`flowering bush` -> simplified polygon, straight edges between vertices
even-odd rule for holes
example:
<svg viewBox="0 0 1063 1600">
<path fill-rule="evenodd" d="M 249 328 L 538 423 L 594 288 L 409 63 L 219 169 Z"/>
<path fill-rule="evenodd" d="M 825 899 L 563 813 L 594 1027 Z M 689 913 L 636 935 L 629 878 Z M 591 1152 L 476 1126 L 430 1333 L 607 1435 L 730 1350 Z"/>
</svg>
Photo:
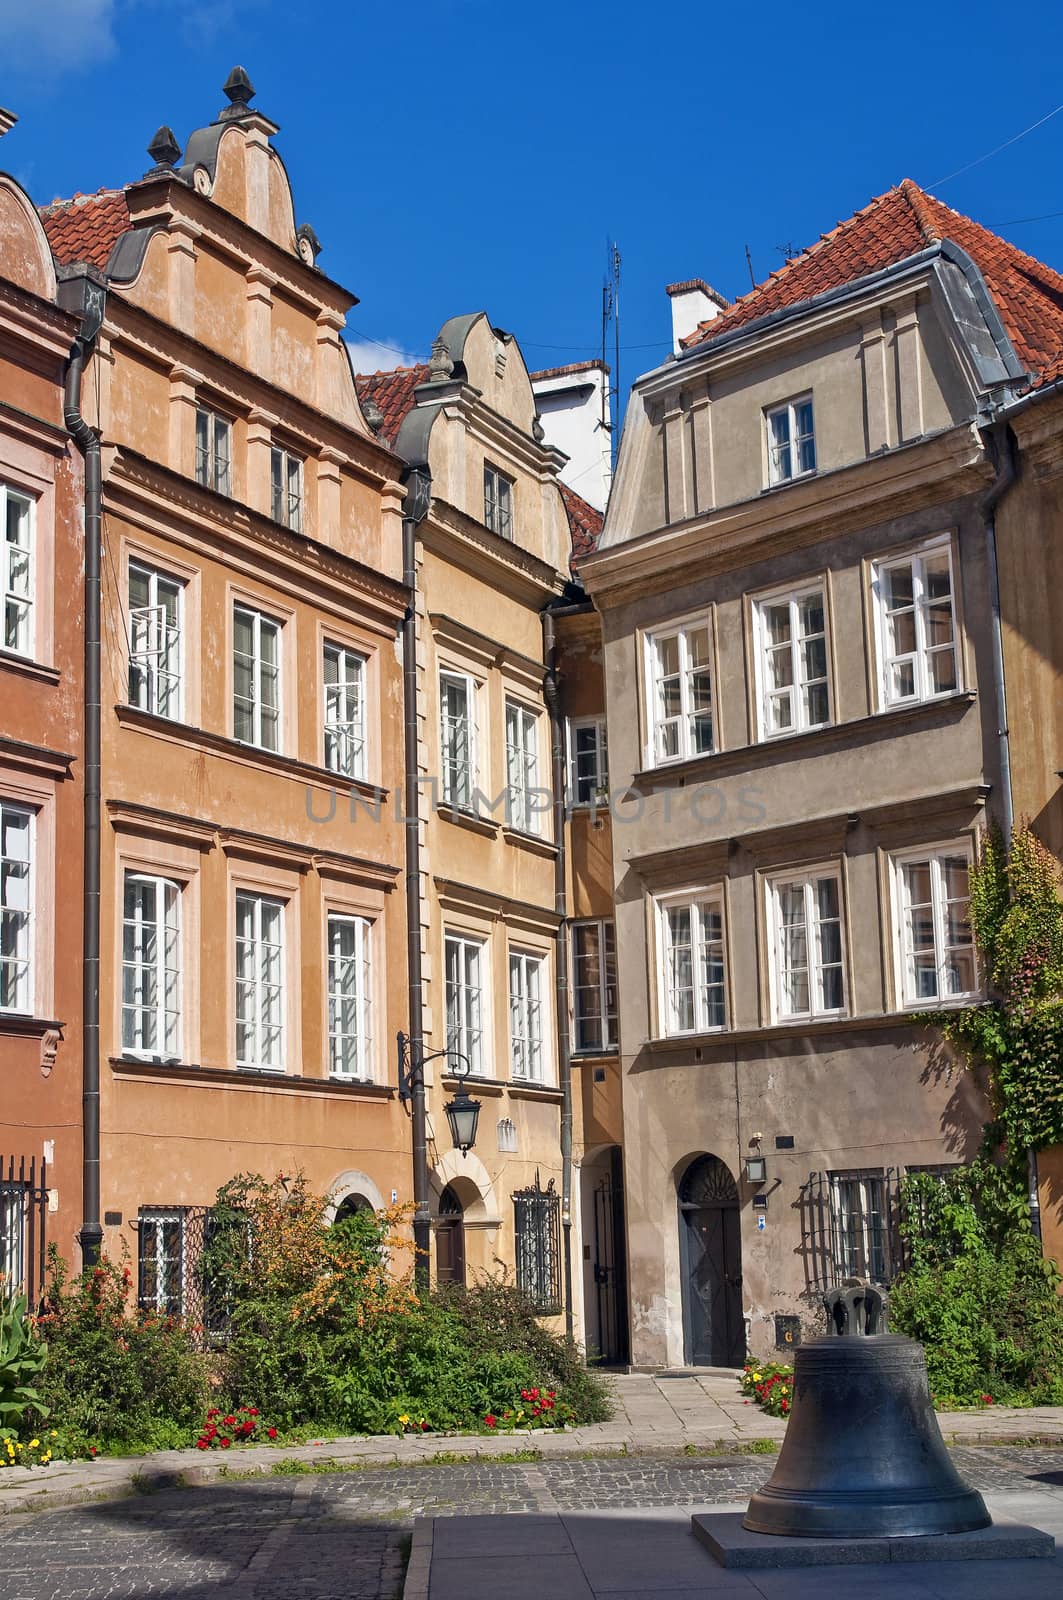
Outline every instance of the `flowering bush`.
<svg viewBox="0 0 1063 1600">
<path fill-rule="evenodd" d="M 403 1412 L 396 1418 L 398 1431 L 404 1433 L 423 1433 L 431 1430 L 431 1423 L 423 1416 L 415 1418 L 408 1413 Z"/>
<path fill-rule="evenodd" d="M 267 1425 L 256 1407 L 239 1406 L 229 1413 L 220 1408 L 213 1407 L 207 1411 L 205 1422 L 195 1442 L 196 1449 L 205 1450 L 216 1448 L 229 1449 L 234 1445 L 276 1440 L 278 1433 L 277 1427 Z"/>
<path fill-rule="evenodd" d="M 558 1399 L 556 1390 L 535 1386 L 521 1390 L 519 1401 L 497 1412 L 487 1412 L 483 1418 L 483 1426 L 490 1431 L 531 1431 L 547 1428 L 563 1429 L 577 1421 L 577 1415 L 573 1407 L 563 1400 Z"/>
<path fill-rule="evenodd" d="M 16 1466 L 30 1467 L 47 1465 L 53 1458 L 57 1434 L 55 1430 L 32 1436 L 26 1443 L 19 1440 L 13 1430 L 0 1427 L 0 1468 Z"/>
<path fill-rule="evenodd" d="M 743 1368 L 740 1384 L 743 1393 L 754 1400 L 769 1416 L 788 1417 L 792 1404 L 794 1370 L 792 1366 L 775 1363 L 763 1363 L 747 1362 Z"/>
</svg>

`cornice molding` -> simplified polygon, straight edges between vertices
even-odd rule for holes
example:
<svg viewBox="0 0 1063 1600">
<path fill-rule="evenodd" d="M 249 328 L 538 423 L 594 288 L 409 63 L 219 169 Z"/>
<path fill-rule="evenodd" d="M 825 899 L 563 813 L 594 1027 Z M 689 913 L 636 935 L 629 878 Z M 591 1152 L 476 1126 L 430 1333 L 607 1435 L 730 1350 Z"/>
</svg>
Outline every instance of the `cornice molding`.
<svg viewBox="0 0 1063 1600">
<path fill-rule="evenodd" d="M 420 541 L 428 548 L 521 602 L 541 609 L 550 598 L 563 592 L 566 581 L 565 576 L 514 542 L 504 539 L 445 501 L 433 499 L 430 513 L 418 530 Z"/>
<path fill-rule="evenodd" d="M 55 780 L 64 780 L 71 777 L 71 769 L 76 759 L 75 755 L 58 751 L 0 734 L 0 763 L 26 773 Z"/>
<path fill-rule="evenodd" d="M 564 918 L 550 908 L 519 900 L 486 887 L 462 883 L 437 875 L 433 879 L 440 905 L 445 908 L 485 913 L 510 925 L 523 925 L 538 931 L 554 933 Z"/>
</svg>

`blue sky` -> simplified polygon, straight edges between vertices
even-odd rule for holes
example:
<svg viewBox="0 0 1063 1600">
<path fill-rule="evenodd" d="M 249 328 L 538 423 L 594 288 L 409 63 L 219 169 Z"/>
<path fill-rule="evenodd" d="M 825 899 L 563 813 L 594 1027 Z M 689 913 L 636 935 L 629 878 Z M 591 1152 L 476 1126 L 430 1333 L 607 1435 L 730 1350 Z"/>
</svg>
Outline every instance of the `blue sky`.
<svg viewBox="0 0 1063 1600">
<path fill-rule="evenodd" d="M 420 0 L 372 6 L 309 0 L 0 0 L 0 100 L 21 118 L 0 147 L 0 160 L 39 201 L 136 179 L 150 165 L 144 149 L 159 123 L 170 122 L 180 139 L 217 114 L 228 69 L 240 61 L 255 82 L 258 106 L 282 126 L 277 142 L 294 184 L 298 220 L 312 222 L 325 246 L 320 265 L 359 295 L 349 337 L 368 342 L 361 365 L 384 366 L 424 354 L 446 316 L 479 308 L 517 335 L 532 368 L 586 358 L 597 348 L 607 240 L 616 238 L 622 255 L 621 385 L 661 360 L 669 347 L 666 282 L 701 275 L 729 297 L 748 289 L 747 243 L 758 279 L 783 262 L 779 246 L 804 244 L 905 175 L 1054 265 L 1063 268 L 1063 214 L 1063 143 L 1063 111 L 998 154 L 941 183 L 1059 105 L 1063 11 L 1047 4 L 899 0 L 889 8 L 775 0 L 716 9 L 679 0 L 653 5 L 593 0 Z"/>
</svg>

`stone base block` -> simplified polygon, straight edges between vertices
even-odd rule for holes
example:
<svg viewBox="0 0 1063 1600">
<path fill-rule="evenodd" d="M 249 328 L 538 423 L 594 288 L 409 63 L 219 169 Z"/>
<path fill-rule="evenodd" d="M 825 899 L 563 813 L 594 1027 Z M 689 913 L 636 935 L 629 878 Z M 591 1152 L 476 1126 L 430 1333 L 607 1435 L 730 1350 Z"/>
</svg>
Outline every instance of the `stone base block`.
<svg viewBox="0 0 1063 1600">
<path fill-rule="evenodd" d="M 804 1538 L 759 1534 L 742 1527 L 742 1511 L 692 1515 L 692 1532 L 722 1566 L 729 1568 L 762 1569 L 901 1562 L 928 1563 L 941 1561 L 1046 1558 L 1055 1554 L 1055 1542 L 1052 1536 L 1028 1525 L 1003 1521 L 972 1532 L 928 1536 L 851 1539 Z"/>
</svg>

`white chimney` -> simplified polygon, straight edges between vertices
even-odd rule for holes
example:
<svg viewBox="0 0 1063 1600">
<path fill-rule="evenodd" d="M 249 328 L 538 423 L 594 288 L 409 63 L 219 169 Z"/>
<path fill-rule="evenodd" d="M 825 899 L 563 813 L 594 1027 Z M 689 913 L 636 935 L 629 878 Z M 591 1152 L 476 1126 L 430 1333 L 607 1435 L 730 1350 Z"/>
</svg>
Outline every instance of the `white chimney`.
<svg viewBox="0 0 1063 1600">
<path fill-rule="evenodd" d="M 546 443 L 563 451 L 568 460 L 558 476 L 597 510 L 604 511 L 611 483 L 611 450 L 609 368 L 600 360 L 591 360 L 529 374 Z"/>
<path fill-rule="evenodd" d="M 694 332 L 701 323 L 710 321 L 730 309 L 730 303 L 709 285 L 699 278 L 667 285 L 666 290 L 671 302 L 673 350 L 677 354 L 682 346 L 682 340 Z"/>
</svg>

